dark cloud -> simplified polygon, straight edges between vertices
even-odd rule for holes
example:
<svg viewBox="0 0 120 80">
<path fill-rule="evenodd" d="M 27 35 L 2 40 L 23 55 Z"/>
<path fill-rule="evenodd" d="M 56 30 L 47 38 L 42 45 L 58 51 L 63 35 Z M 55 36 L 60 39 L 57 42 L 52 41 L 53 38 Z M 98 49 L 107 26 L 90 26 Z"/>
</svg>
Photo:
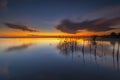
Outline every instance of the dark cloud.
<svg viewBox="0 0 120 80">
<path fill-rule="evenodd" d="M 7 8 L 8 2 L 7 0 L 0 0 L 0 10 L 3 10 Z"/>
<path fill-rule="evenodd" d="M 3 23 L 8 27 L 14 29 L 25 31 L 33 32 L 37 32 L 38 31 L 34 29 L 25 25 L 16 24 L 10 23 Z"/>
<path fill-rule="evenodd" d="M 115 26 L 120 24 L 120 17 L 115 17 L 117 18 L 103 18 L 87 21 L 79 22 L 75 22 L 71 21 L 68 19 L 61 21 L 61 23 L 59 25 L 55 26 L 56 29 L 61 31 L 64 32 L 74 34 L 81 30 L 86 30 L 92 32 L 100 32 L 107 31 L 115 29 L 116 28 L 112 28 L 111 26 Z"/>
</svg>

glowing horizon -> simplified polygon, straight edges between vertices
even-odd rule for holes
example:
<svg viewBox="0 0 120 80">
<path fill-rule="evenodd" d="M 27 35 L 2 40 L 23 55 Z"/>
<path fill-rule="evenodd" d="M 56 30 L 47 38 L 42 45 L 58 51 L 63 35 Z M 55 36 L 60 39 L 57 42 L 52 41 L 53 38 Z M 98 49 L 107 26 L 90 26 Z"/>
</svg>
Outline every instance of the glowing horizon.
<svg viewBox="0 0 120 80">
<path fill-rule="evenodd" d="M 0 34 L 0 37 L 34 37 L 47 36 L 91 36 L 95 35 L 100 36 L 104 35 L 104 33 L 101 34 L 97 33 L 98 34 L 89 32 L 82 33 L 80 34 L 81 33 L 75 34 L 61 33 L 13 33 L 15 32 L 8 34 L 6 33 Z M 108 34 L 108 33 L 107 32 L 107 34 Z"/>
</svg>

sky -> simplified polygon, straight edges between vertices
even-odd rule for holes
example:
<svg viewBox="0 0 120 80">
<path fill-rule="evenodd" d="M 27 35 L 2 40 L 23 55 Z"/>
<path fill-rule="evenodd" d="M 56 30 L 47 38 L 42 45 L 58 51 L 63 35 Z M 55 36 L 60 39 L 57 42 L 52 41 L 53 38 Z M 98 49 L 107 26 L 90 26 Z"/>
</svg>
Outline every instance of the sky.
<svg viewBox="0 0 120 80">
<path fill-rule="evenodd" d="M 72 34 L 86 34 L 84 35 L 91 33 L 92 34 L 99 32 L 100 35 L 103 32 L 115 31 L 116 25 L 117 27 L 116 31 L 118 32 L 120 27 L 119 25 L 120 19 L 120 0 L 0 0 L 0 36 L 11 35 L 16 35 L 40 34 L 65 34 L 63 33 Z M 98 30 L 93 30 L 97 27 Z M 112 24 L 107 24 L 110 23 Z"/>
</svg>

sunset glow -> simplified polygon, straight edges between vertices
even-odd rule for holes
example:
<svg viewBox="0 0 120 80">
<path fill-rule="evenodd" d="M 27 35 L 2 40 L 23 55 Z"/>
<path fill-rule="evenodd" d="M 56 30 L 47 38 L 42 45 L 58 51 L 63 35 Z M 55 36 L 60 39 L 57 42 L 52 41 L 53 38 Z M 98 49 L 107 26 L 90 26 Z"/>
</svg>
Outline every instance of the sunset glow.
<svg viewBox="0 0 120 80">
<path fill-rule="evenodd" d="M 99 32 L 101 33 L 97 32 L 99 33 L 95 32 L 83 32 L 75 34 L 64 33 L 58 32 L 59 33 L 56 32 L 52 33 L 48 32 L 50 33 L 45 32 L 39 33 L 41 32 L 18 32 L 20 31 L 16 32 L 10 31 L 9 33 L 8 30 L 6 34 L 6 32 L 2 32 L 0 35 L 0 37 L 35 37 L 48 36 L 93 36 L 94 35 L 101 36 L 106 34 L 106 35 L 111 33 L 109 32 Z"/>
</svg>

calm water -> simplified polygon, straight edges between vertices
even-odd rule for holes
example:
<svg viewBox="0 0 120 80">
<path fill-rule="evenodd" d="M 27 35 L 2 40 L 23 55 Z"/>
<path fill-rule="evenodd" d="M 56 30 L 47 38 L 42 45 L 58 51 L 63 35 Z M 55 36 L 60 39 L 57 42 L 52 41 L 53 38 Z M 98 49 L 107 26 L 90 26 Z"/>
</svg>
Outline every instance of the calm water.
<svg viewBox="0 0 120 80">
<path fill-rule="evenodd" d="M 120 60 L 119 61 L 120 56 L 120 52 L 119 50 L 120 44 L 119 40 L 113 39 L 99 39 L 95 41 L 91 39 L 73 39 L 65 38 L 67 39 L 47 38 L 42 38 L 36 39 L 38 38 L 28 39 L 18 39 L 12 38 L 14 39 L 0 39 L 0 80 L 120 80 L 120 64 L 119 66 Z"/>
</svg>

